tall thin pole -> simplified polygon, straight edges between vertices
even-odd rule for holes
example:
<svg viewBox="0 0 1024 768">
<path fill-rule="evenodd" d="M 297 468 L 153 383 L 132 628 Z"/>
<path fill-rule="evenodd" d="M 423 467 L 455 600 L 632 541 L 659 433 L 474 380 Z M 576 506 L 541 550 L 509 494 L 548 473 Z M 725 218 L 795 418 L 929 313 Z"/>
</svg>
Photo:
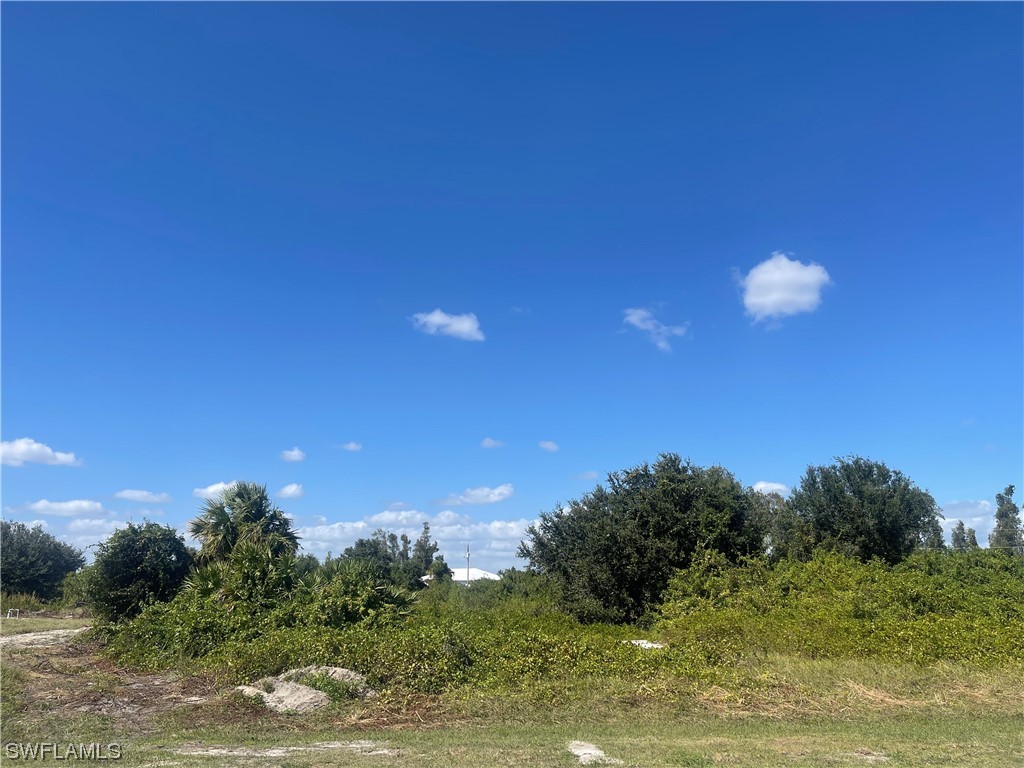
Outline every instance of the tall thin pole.
<svg viewBox="0 0 1024 768">
<path fill-rule="evenodd" d="M 470 580 L 470 548 L 467 543 L 466 556 L 467 565 L 466 572 L 466 583 L 468 587 Z"/>
</svg>

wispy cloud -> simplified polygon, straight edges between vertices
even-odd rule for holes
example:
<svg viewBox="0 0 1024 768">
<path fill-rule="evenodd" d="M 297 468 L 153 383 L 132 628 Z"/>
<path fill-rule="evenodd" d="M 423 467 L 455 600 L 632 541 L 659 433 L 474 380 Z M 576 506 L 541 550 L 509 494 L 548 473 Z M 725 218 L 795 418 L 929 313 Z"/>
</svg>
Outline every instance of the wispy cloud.
<svg viewBox="0 0 1024 768">
<path fill-rule="evenodd" d="M 485 337 L 480 327 L 477 316 L 472 313 L 457 315 L 449 315 L 438 308 L 429 313 L 416 313 L 412 319 L 416 329 L 431 335 L 445 335 L 464 340 L 473 341 L 483 341 Z"/>
<path fill-rule="evenodd" d="M 304 492 L 303 485 L 296 483 L 292 483 L 285 486 L 277 492 L 277 496 L 281 498 L 291 499 L 303 497 Z"/>
<path fill-rule="evenodd" d="M 784 484 L 780 483 L 765 481 L 758 481 L 753 485 L 753 489 L 757 492 L 764 494 L 769 494 L 776 493 L 786 497 L 790 491 L 789 487 Z"/>
<path fill-rule="evenodd" d="M 647 333 L 650 339 L 658 349 L 664 352 L 671 352 L 670 338 L 676 336 L 682 337 L 687 331 L 687 326 L 674 326 L 666 325 L 657 320 L 650 309 L 644 308 L 629 308 L 624 311 L 624 323 Z"/>
<path fill-rule="evenodd" d="M 306 458 L 306 454 L 298 447 L 294 447 L 293 449 L 282 451 L 280 455 L 283 460 L 287 462 L 301 462 Z"/>
<path fill-rule="evenodd" d="M 36 463 L 50 465 L 79 466 L 81 462 L 73 453 L 55 451 L 48 446 L 29 438 L 20 438 L 12 441 L 3 441 L 0 445 L 0 459 L 3 465 L 19 467 L 27 463 Z"/>
<path fill-rule="evenodd" d="M 105 519 L 84 518 L 74 520 L 69 522 L 66 529 L 68 533 L 100 535 L 112 533 L 115 529 L 125 526 L 126 522 L 117 520 Z"/>
<path fill-rule="evenodd" d="M 451 506 L 485 504 L 500 502 L 507 499 L 513 495 L 514 491 L 512 484 L 507 483 L 494 488 L 483 486 L 475 488 L 467 489 L 460 494 L 452 495 L 441 503 Z"/>
<path fill-rule="evenodd" d="M 66 517 L 71 517 L 88 514 L 103 514 L 104 510 L 101 503 L 96 501 L 79 499 L 60 502 L 56 502 L 45 499 L 24 505 L 24 509 L 37 514 Z"/>
<path fill-rule="evenodd" d="M 358 452 L 362 450 L 364 446 L 360 443 L 355 441 L 349 441 L 341 446 L 343 450 L 351 452 Z"/>
<path fill-rule="evenodd" d="M 114 494 L 114 499 L 122 499 L 125 501 L 136 501 L 145 504 L 165 504 L 171 500 L 171 495 L 168 493 L 155 493 L 152 491 L 135 491 L 128 489 Z"/>
<path fill-rule="evenodd" d="M 559 445 L 553 441 L 547 440 L 543 440 L 538 443 L 538 446 L 542 449 L 549 452 L 555 452 L 559 450 Z"/>
<path fill-rule="evenodd" d="M 747 314 L 757 322 L 813 311 L 820 305 L 822 289 L 833 282 L 825 268 L 815 263 L 806 264 L 790 259 L 783 252 L 774 252 L 770 258 L 758 264 L 744 277 L 739 277 L 743 290 L 743 301 Z"/>
<path fill-rule="evenodd" d="M 200 498 L 210 499 L 218 497 L 223 491 L 234 485 L 237 481 L 233 481 L 227 482 L 220 482 L 201 488 L 195 488 L 193 491 L 193 496 Z"/>
<path fill-rule="evenodd" d="M 500 440 L 489 438 L 491 437 L 485 437 L 481 442 L 481 447 L 487 449 L 498 448 L 504 446 L 504 442 Z"/>
<path fill-rule="evenodd" d="M 586 471 L 579 473 L 576 477 L 576 479 L 583 480 L 593 480 L 599 478 L 599 473 L 596 471 Z"/>
</svg>

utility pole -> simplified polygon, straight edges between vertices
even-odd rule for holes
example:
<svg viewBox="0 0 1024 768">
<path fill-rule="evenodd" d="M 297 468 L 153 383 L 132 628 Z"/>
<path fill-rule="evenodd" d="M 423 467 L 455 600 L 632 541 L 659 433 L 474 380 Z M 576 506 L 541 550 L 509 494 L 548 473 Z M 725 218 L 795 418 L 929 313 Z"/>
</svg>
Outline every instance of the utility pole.
<svg viewBox="0 0 1024 768">
<path fill-rule="evenodd" d="M 466 556 L 467 567 L 466 570 L 466 583 L 468 587 L 470 580 L 470 548 L 467 543 Z"/>
</svg>

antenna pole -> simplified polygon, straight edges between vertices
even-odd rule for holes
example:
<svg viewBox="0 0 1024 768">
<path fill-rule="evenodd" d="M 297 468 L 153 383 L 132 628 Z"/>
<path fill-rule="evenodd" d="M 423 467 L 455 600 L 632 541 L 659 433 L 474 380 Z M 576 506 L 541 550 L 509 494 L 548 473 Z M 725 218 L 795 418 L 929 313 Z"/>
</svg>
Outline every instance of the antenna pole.
<svg viewBox="0 0 1024 768">
<path fill-rule="evenodd" d="M 467 543 L 466 556 L 467 565 L 466 576 L 466 583 L 468 587 L 470 580 L 470 548 Z"/>
</svg>

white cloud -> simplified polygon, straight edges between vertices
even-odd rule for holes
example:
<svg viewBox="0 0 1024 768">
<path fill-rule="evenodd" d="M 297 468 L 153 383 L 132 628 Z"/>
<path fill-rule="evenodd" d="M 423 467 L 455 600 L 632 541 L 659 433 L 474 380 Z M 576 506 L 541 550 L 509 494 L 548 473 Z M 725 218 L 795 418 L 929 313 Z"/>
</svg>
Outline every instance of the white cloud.
<svg viewBox="0 0 1024 768">
<path fill-rule="evenodd" d="M 507 483 L 494 488 L 483 486 L 466 490 L 460 494 L 451 496 L 443 501 L 442 504 L 455 506 L 459 505 L 488 504 L 502 501 L 512 496 L 514 492 L 512 484 Z"/>
<path fill-rule="evenodd" d="M 102 514 L 104 510 L 100 502 L 89 500 L 73 500 L 61 502 L 55 502 L 44 499 L 24 505 L 25 509 L 39 514 L 56 516 L 69 517 L 86 514 Z"/>
<path fill-rule="evenodd" d="M 302 497 L 304 493 L 303 486 L 297 483 L 288 484 L 278 491 L 277 496 L 281 498 L 293 499 Z"/>
<path fill-rule="evenodd" d="M 429 313 L 418 313 L 413 316 L 413 323 L 418 330 L 431 335 L 439 334 L 470 341 L 483 341 L 485 338 L 475 314 L 449 315 L 438 308 Z"/>
<path fill-rule="evenodd" d="M 553 441 L 547 440 L 543 440 L 538 443 L 539 447 L 544 450 L 550 452 L 555 452 L 559 450 L 558 444 Z"/>
<path fill-rule="evenodd" d="M 354 452 L 358 452 L 362 450 L 363 446 L 361 443 L 354 441 L 349 441 L 341 446 L 343 450 Z"/>
<path fill-rule="evenodd" d="M 596 471 L 585 471 L 580 473 L 576 477 L 576 479 L 583 480 L 591 480 L 599 478 L 599 473 Z"/>
<path fill-rule="evenodd" d="M 517 559 L 515 554 L 528 526 L 536 521 L 526 519 L 475 521 L 469 516 L 446 510 L 433 516 L 414 510 L 406 510 L 399 512 L 387 511 L 358 520 L 306 527 L 298 530 L 303 550 L 322 557 L 329 551 L 337 555 L 360 538 L 368 537 L 379 527 L 414 540 L 421 532 L 424 521 L 430 524 L 430 536 L 439 543 L 440 552 L 451 567 L 464 567 L 466 547 L 470 548 L 472 566 L 494 571 L 516 566 L 522 568 L 526 563 Z"/>
<path fill-rule="evenodd" d="M 666 325 L 655 319 L 651 310 L 644 308 L 629 308 L 624 311 L 624 323 L 646 332 L 651 340 L 660 351 L 667 352 L 671 351 L 670 338 L 674 336 L 683 336 L 687 330 L 687 326 L 672 326 Z"/>
<path fill-rule="evenodd" d="M 306 455 L 302 450 L 295 446 L 293 449 L 282 451 L 280 455 L 283 460 L 287 462 L 300 462 L 305 459 Z"/>
<path fill-rule="evenodd" d="M 0 445 L 0 459 L 3 465 L 14 466 L 22 466 L 26 463 L 37 463 L 49 465 L 80 466 L 81 462 L 73 453 L 55 451 L 48 446 L 29 438 L 21 438 L 11 441 L 3 441 Z"/>
<path fill-rule="evenodd" d="M 33 520 L 24 524 L 29 528 L 33 528 L 38 526 L 45 529 L 50 527 L 48 522 L 41 519 Z"/>
<path fill-rule="evenodd" d="M 776 493 L 786 497 L 790 491 L 789 487 L 784 484 L 780 483 L 764 481 L 759 481 L 754 484 L 753 489 L 757 492 L 764 494 L 769 494 Z"/>
<path fill-rule="evenodd" d="M 219 482 L 203 488 L 195 488 L 192 493 L 194 497 L 209 499 L 215 498 L 219 496 L 221 492 L 233 486 L 237 481 L 232 481 L 228 482 Z"/>
<path fill-rule="evenodd" d="M 70 522 L 65 534 L 59 537 L 65 541 L 84 550 L 87 559 L 91 559 L 93 553 L 88 548 L 108 538 L 114 531 L 127 525 L 127 521 L 96 519 L 81 519 Z"/>
<path fill-rule="evenodd" d="M 496 448 L 504 446 L 504 442 L 500 440 L 493 439 L 489 437 L 485 437 L 481 442 L 481 447 L 487 449 Z"/>
<path fill-rule="evenodd" d="M 788 258 L 784 253 L 774 252 L 771 257 L 755 266 L 740 282 L 743 288 L 743 303 L 748 314 L 757 322 L 813 311 L 820 305 L 822 288 L 832 282 L 827 270 L 815 263 L 805 264 Z"/>
<path fill-rule="evenodd" d="M 125 500 L 142 503 L 166 503 L 171 501 L 170 495 L 166 493 L 158 493 L 142 490 L 136 490 L 127 489 L 118 492 L 114 494 L 115 498 Z"/>
<path fill-rule="evenodd" d="M 368 518 L 369 522 L 381 525 L 402 525 L 407 526 L 421 524 L 425 521 L 429 520 L 429 516 L 416 510 L 387 510 L 376 514 Z"/>
<path fill-rule="evenodd" d="M 119 527 L 123 527 L 126 523 L 122 521 L 107 519 L 100 519 L 85 518 L 73 520 L 68 524 L 66 529 L 68 533 L 81 534 L 86 533 L 96 535 L 109 534 Z"/>
</svg>

